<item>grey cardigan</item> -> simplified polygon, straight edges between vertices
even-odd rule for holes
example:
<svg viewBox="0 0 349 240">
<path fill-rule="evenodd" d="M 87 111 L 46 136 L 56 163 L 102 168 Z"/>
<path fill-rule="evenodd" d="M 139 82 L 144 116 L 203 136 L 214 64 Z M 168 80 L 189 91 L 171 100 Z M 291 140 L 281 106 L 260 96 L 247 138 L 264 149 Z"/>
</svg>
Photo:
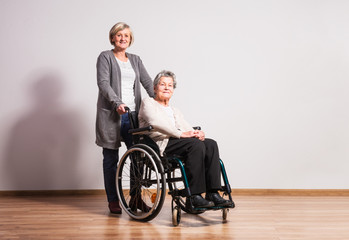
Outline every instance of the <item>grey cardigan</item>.
<svg viewBox="0 0 349 240">
<path fill-rule="evenodd" d="M 99 55 L 97 61 L 97 83 L 99 90 L 97 104 L 96 129 L 96 144 L 104 148 L 113 149 L 118 149 L 121 145 L 121 140 L 120 131 L 121 125 L 120 116 L 116 110 L 119 105 L 123 103 L 121 93 L 121 74 L 120 69 L 112 50 L 104 51 Z M 140 84 L 142 84 L 149 96 L 154 96 L 152 80 L 146 70 L 139 56 L 128 53 L 127 52 L 126 54 L 135 72 L 136 76 L 134 86 L 134 92 L 136 108 L 138 112 L 141 101 L 141 88 Z"/>
</svg>

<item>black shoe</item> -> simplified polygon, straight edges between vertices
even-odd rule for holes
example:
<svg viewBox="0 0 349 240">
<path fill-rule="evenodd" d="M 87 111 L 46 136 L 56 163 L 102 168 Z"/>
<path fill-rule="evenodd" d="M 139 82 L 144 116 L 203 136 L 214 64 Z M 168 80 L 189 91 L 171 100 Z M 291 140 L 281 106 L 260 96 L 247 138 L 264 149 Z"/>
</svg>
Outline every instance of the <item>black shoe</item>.
<svg viewBox="0 0 349 240">
<path fill-rule="evenodd" d="M 227 206 L 231 206 L 233 204 L 232 201 L 224 199 L 224 198 L 219 195 L 219 193 L 213 192 L 212 193 L 208 192 L 209 193 L 206 193 L 205 199 L 209 201 L 213 201 L 215 206 L 221 206 L 219 207 Z"/>
<path fill-rule="evenodd" d="M 192 195 L 190 198 L 192 202 L 194 208 L 206 208 L 214 206 L 214 203 L 205 199 L 200 195 Z M 190 204 L 189 198 L 187 198 L 186 201 L 186 207 L 189 208 Z"/>
</svg>

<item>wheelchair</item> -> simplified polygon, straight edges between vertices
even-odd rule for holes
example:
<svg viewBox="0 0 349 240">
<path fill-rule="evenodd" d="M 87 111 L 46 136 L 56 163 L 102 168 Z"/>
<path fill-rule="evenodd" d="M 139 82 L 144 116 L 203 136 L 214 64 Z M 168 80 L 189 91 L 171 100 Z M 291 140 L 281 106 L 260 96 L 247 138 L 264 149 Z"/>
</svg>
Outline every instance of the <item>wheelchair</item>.
<svg viewBox="0 0 349 240">
<path fill-rule="evenodd" d="M 230 208 L 234 208 L 235 206 L 231 196 L 231 189 L 222 160 L 220 160 L 221 172 L 221 181 L 223 184 L 219 190 L 223 195 L 224 198 L 228 198 L 233 204 L 229 206 L 221 207 L 216 206 L 208 208 L 195 208 L 189 199 L 190 204 L 186 204 L 186 198 L 191 196 L 191 194 L 185 170 L 185 162 L 181 156 L 160 156 L 158 146 L 146 133 L 152 130 L 152 126 L 142 128 L 138 128 L 138 120 L 136 111 L 131 113 L 127 108 L 131 127 L 129 131 L 132 136 L 134 145 L 126 151 L 120 160 L 117 168 L 116 177 L 116 184 L 117 192 L 121 206 L 126 213 L 132 218 L 139 221 L 149 221 L 153 219 L 158 215 L 162 208 L 166 197 L 166 182 L 168 186 L 168 194 L 172 196 L 171 208 L 172 210 L 172 225 L 177 226 L 181 220 L 181 211 L 192 214 L 200 214 L 208 210 L 222 210 L 222 215 L 223 221 L 226 221 L 227 215 Z M 141 211 L 131 203 L 132 196 L 136 196 L 143 201 L 146 205 L 151 208 L 146 211 Z"/>
</svg>

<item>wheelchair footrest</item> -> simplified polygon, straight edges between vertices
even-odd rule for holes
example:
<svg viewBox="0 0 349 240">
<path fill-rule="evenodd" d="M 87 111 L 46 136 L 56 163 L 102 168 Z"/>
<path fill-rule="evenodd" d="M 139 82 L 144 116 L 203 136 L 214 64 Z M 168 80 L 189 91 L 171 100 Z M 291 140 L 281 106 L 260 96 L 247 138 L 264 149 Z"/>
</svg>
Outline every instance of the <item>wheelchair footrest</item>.
<svg viewBox="0 0 349 240">
<path fill-rule="evenodd" d="M 180 190 L 176 189 L 172 191 L 170 191 L 167 193 L 174 197 L 175 196 L 187 197 L 191 194 L 189 194 L 189 190 L 187 189 L 182 189 Z"/>
<path fill-rule="evenodd" d="M 207 208 L 195 208 L 192 210 L 197 211 L 202 211 L 213 210 L 217 210 L 229 208 L 233 208 L 235 207 L 233 204 L 229 206 L 215 206 Z"/>
</svg>

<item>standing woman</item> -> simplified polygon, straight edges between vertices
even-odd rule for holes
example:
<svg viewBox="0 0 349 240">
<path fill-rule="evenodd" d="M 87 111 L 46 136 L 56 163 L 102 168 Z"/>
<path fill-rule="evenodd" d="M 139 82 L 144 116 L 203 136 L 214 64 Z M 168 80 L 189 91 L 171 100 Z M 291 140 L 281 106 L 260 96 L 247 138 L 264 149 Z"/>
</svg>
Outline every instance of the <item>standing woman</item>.
<svg viewBox="0 0 349 240">
<path fill-rule="evenodd" d="M 128 149 L 132 144 L 132 139 L 128 132 L 130 125 L 127 112 L 124 107 L 128 107 L 132 111 L 138 111 L 141 103 L 141 84 L 150 96 L 154 96 L 153 89 L 152 80 L 146 70 L 139 56 L 126 52 L 127 48 L 133 43 L 134 38 L 131 28 L 125 23 L 119 22 L 112 27 L 109 33 L 109 38 L 110 42 L 115 48 L 111 50 L 103 51 L 99 56 L 97 60 L 97 82 L 99 90 L 97 105 L 96 130 L 96 144 L 103 148 L 103 163 L 104 183 L 108 201 L 108 206 L 111 213 L 121 214 L 121 210 L 116 190 L 116 172 L 119 155 L 119 148 L 121 145 L 121 141 L 124 141 Z M 143 211 L 149 211 L 149 208 L 144 203 L 139 201 L 139 199 L 134 199 L 135 207 Z"/>
</svg>

